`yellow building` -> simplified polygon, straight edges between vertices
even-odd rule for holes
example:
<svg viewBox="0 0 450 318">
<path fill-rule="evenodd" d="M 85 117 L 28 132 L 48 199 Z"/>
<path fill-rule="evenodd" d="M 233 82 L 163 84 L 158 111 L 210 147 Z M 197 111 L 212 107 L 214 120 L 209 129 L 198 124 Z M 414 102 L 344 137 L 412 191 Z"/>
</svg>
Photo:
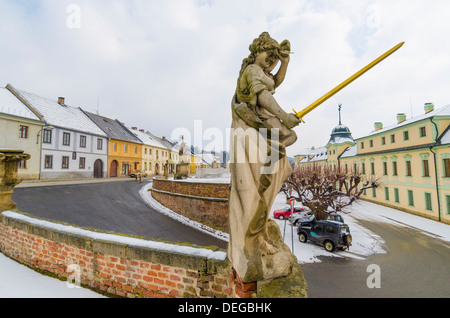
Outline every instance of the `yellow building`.
<svg viewBox="0 0 450 318">
<path fill-rule="evenodd" d="M 164 165 L 170 165 L 170 151 L 165 145 L 160 142 L 158 138 L 142 129 L 138 129 L 137 127 L 131 127 L 130 131 L 137 137 L 142 141 L 142 170 L 149 175 L 160 175 L 164 174 Z M 170 168 L 168 172 L 170 173 Z"/>
<path fill-rule="evenodd" d="M 108 144 L 108 177 L 114 177 L 129 176 L 131 173 L 142 169 L 142 153 L 143 145 L 142 141 L 138 138 L 119 121 L 111 119 L 98 115 L 87 112 L 85 112 L 97 126 L 105 132 L 109 139 Z"/>
<path fill-rule="evenodd" d="M 327 156 L 326 161 L 328 165 L 336 166 L 348 171 L 358 171 L 367 176 L 379 179 L 381 184 L 380 188 L 367 191 L 362 198 L 377 203 L 450 224 L 450 105 L 435 110 L 433 104 L 427 103 L 423 114 L 413 118 L 407 119 L 405 114 L 398 114 L 396 124 L 385 128 L 382 123 L 375 123 L 375 130 L 366 136 L 356 139 L 354 144 L 339 142 L 327 145 Z M 297 165 L 302 165 L 301 159 L 296 161 Z"/>
</svg>

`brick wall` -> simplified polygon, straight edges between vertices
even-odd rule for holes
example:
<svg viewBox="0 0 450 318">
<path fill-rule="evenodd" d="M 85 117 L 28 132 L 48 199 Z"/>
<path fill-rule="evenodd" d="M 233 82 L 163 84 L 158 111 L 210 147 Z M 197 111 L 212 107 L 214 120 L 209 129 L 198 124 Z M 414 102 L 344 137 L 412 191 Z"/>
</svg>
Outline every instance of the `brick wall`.
<svg viewBox="0 0 450 318">
<path fill-rule="evenodd" d="M 154 179 L 151 194 L 153 198 L 167 208 L 190 219 L 229 234 L 228 209 L 228 204 L 229 184 L 201 183 L 188 182 L 172 180 Z"/>
<path fill-rule="evenodd" d="M 229 184 L 223 183 L 206 183 L 198 182 L 200 183 L 183 181 L 161 179 L 155 178 L 153 181 L 153 188 L 163 191 L 174 193 L 200 197 L 217 198 L 228 199 L 229 193 Z"/>
<path fill-rule="evenodd" d="M 48 227 L 49 222 L 31 222 L 21 214 L 12 214 L 8 213 L 8 217 L 4 214 L 0 215 L 0 252 L 26 265 L 66 279 L 73 274 L 69 266 L 75 263 L 80 269 L 81 284 L 94 290 L 117 296 L 131 298 L 140 297 L 163 298 L 208 298 L 212 297 L 225 298 L 236 297 L 233 279 L 229 262 L 220 255 L 225 255 L 224 251 L 202 249 L 194 246 L 170 244 L 168 250 L 153 249 L 145 246 L 150 241 L 137 238 L 131 238 L 137 245 L 127 243 L 130 237 L 123 237 L 123 242 L 116 240 L 119 235 L 113 235 L 115 241 L 91 238 L 103 234 L 111 234 L 82 230 L 90 235 L 85 236 L 65 230 L 74 228 L 60 224 Z M 204 253 L 185 254 L 186 246 Z"/>
</svg>

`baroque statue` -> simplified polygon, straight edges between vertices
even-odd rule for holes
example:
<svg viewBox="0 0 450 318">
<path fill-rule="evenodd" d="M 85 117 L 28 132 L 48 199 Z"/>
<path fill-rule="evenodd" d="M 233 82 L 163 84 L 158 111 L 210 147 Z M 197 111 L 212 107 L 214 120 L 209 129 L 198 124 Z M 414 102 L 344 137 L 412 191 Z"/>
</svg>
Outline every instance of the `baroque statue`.
<svg viewBox="0 0 450 318">
<path fill-rule="evenodd" d="M 284 112 L 274 97 L 275 90 L 284 81 L 290 59 L 290 43 L 286 40 L 280 43 L 273 39 L 267 32 L 263 32 L 249 47 L 250 55 L 243 61 L 239 75 L 236 91 L 231 104 L 232 114 L 230 160 L 231 180 L 229 202 L 230 241 L 228 245 L 228 257 L 234 269 L 242 281 L 247 283 L 272 279 L 289 275 L 297 260 L 283 240 L 279 226 L 269 216 L 273 203 L 284 182 L 292 172 L 286 153 L 286 148 L 296 142 L 297 136 L 293 129 L 302 122 L 296 115 Z M 271 73 L 280 62 L 279 68 L 276 74 Z"/>
</svg>

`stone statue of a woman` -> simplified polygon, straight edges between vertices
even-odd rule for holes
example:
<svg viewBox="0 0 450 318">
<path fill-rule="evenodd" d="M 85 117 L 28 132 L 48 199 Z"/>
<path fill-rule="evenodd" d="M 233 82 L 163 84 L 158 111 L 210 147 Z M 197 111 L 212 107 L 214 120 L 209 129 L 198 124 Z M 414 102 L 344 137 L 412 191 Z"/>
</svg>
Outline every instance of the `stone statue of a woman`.
<svg viewBox="0 0 450 318">
<path fill-rule="evenodd" d="M 285 149 L 296 141 L 297 137 L 292 129 L 301 122 L 295 115 L 286 113 L 278 104 L 273 95 L 276 89 L 284 80 L 289 62 L 290 44 L 286 39 L 280 44 L 264 31 L 250 46 L 250 56 L 243 61 L 237 84 L 237 89 L 232 101 L 232 120 L 230 157 L 231 181 L 229 204 L 230 240 L 228 247 L 228 255 L 233 267 L 243 282 L 252 282 L 266 280 L 288 275 L 291 271 L 296 259 L 284 243 L 278 225 L 268 217 L 273 203 L 283 183 L 292 172 Z M 274 76 L 270 72 L 281 62 L 278 72 Z"/>
</svg>

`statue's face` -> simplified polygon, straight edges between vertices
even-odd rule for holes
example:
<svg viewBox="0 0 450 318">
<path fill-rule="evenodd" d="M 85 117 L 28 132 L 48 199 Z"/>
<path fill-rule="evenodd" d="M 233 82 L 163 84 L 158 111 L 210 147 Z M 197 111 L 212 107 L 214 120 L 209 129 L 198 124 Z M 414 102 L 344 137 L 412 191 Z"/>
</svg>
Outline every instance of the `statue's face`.
<svg viewBox="0 0 450 318">
<path fill-rule="evenodd" d="M 255 63 L 262 67 L 264 69 L 268 68 L 273 65 L 273 64 L 278 62 L 279 59 L 277 50 L 276 49 L 272 49 L 272 50 L 265 51 L 260 53 L 257 53 Z"/>
</svg>

